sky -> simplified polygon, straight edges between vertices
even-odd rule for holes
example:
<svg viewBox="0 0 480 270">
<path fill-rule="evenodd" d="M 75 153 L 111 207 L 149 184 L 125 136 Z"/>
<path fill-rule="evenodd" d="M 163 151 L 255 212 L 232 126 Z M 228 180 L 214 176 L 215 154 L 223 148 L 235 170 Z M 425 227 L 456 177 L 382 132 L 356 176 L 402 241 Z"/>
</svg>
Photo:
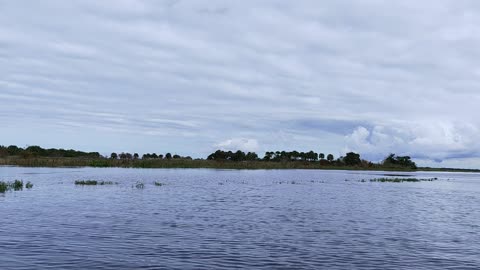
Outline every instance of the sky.
<svg viewBox="0 0 480 270">
<path fill-rule="evenodd" d="M 359 152 L 366 159 L 379 161 L 389 153 L 409 155 L 422 166 L 480 168 L 480 108 L 480 2 L 476 0 L 409 0 L 397 1 L 375 0 L 304 0 L 292 1 L 270 0 L 86 0 L 54 1 L 0 0 L 0 145 L 34 145 L 102 152 L 174 153 L 203 158 L 216 149 L 254 151 L 263 156 L 264 151 L 291 150 L 330 153 L 337 157 L 349 151 Z"/>
</svg>

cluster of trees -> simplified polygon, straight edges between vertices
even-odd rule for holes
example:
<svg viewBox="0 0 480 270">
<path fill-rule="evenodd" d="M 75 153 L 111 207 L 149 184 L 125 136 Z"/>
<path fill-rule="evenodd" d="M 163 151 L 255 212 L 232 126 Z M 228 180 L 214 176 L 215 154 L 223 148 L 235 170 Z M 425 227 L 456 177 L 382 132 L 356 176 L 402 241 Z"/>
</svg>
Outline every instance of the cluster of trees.
<svg viewBox="0 0 480 270">
<path fill-rule="evenodd" d="M 207 158 L 209 160 L 215 160 L 219 161 L 221 160 L 242 161 L 250 161 L 259 160 L 258 156 L 256 153 L 252 152 L 245 153 L 245 152 L 239 150 L 235 152 L 229 151 L 228 152 L 220 150 L 218 150 L 214 153 L 210 154 Z"/>
<path fill-rule="evenodd" d="M 397 167 L 417 169 L 416 165 L 409 156 L 398 156 L 391 154 L 385 158 L 381 164 L 374 164 L 361 158 L 359 153 L 350 152 L 336 160 L 332 154 L 326 155 L 322 153 L 317 153 L 313 151 L 306 152 L 290 151 L 286 151 L 266 152 L 262 159 L 254 152 L 244 152 L 239 150 L 235 152 L 218 150 L 211 154 L 207 158 L 208 160 L 241 162 L 242 161 L 259 161 L 282 162 L 302 161 L 305 162 L 320 162 L 321 165 L 346 166 L 353 166 L 370 167 L 374 166 L 391 167 Z M 179 159 L 192 160 L 190 156 L 185 157 L 175 154 L 168 153 L 164 154 L 148 153 L 141 156 L 137 153 L 132 154 L 123 152 L 119 154 L 113 153 L 108 157 L 103 157 L 97 152 L 86 152 L 73 150 L 57 149 L 53 148 L 49 149 L 45 149 L 39 146 L 30 146 L 23 148 L 12 145 L 10 146 L 0 146 L 0 157 L 15 156 L 25 158 L 43 157 L 62 158 L 76 158 L 105 159 L 109 158 L 115 160 L 119 159 L 122 160 L 164 160 Z"/>
<path fill-rule="evenodd" d="M 383 160 L 383 165 L 387 166 L 391 166 L 408 167 L 413 169 L 417 169 L 417 167 L 416 163 L 412 161 L 410 156 L 396 156 L 395 154 L 391 154 Z"/>
<path fill-rule="evenodd" d="M 298 160 L 305 161 L 312 161 L 325 160 L 325 154 L 321 153 L 317 153 L 313 151 L 307 152 L 303 152 L 293 151 L 289 152 L 285 151 L 278 151 L 274 152 L 266 152 L 265 156 L 264 156 L 263 160 L 268 161 L 294 161 Z M 334 156 L 332 154 L 328 154 L 326 157 L 327 161 L 331 162 L 334 160 Z"/>
<path fill-rule="evenodd" d="M 283 162 L 295 161 L 312 162 L 319 162 L 323 165 L 346 166 L 351 166 L 372 167 L 376 165 L 369 161 L 362 159 L 361 158 L 360 154 L 352 152 L 346 153 L 346 155 L 335 159 L 333 155 L 331 154 L 326 155 L 322 153 L 317 153 L 313 151 L 305 152 L 292 151 L 290 152 L 286 151 L 266 152 L 264 158 L 259 158 L 257 154 L 253 152 L 246 153 L 239 150 L 235 152 L 218 150 L 207 157 L 208 160 L 227 161 L 260 161 Z M 394 154 L 390 154 L 382 163 L 383 166 L 393 166 L 410 168 L 415 169 L 418 167 L 416 165 L 409 156 L 397 156 Z"/>
<path fill-rule="evenodd" d="M 191 160 L 192 159 L 190 156 L 184 157 L 176 154 L 172 155 L 171 153 L 166 153 L 165 155 L 161 154 L 152 153 L 152 154 L 148 153 L 143 155 L 142 156 L 142 160 L 149 160 L 168 159 L 166 160 L 175 159 L 187 159 Z M 133 155 L 130 153 L 125 153 L 123 152 L 119 154 L 115 153 L 111 153 L 110 158 L 111 159 L 132 160 L 136 160 L 140 159 L 140 157 L 138 153 L 134 153 Z"/>
<path fill-rule="evenodd" d="M 72 149 L 68 150 L 51 148 L 52 149 L 45 149 L 39 146 L 30 146 L 23 148 L 13 145 L 9 146 L 0 146 L 0 157 L 17 156 L 25 158 L 34 157 L 59 157 L 82 158 L 99 158 L 102 156 L 97 152 L 89 152 L 77 151 Z"/>
</svg>

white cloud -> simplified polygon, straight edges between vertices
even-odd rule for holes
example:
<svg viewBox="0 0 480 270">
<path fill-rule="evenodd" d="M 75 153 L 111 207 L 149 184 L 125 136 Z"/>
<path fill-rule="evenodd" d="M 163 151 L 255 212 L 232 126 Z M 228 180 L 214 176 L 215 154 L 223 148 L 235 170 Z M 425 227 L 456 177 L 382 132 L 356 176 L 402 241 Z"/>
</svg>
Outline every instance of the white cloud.
<svg viewBox="0 0 480 270">
<path fill-rule="evenodd" d="M 5 128 L 0 134 L 0 144 L 32 144 L 33 138 L 18 135 L 18 130 L 31 130 L 30 134 L 46 134 L 52 129 L 79 134 L 75 140 L 55 134 L 34 143 L 55 147 L 88 145 L 87 135 L 96 135 L 98 147 L 109 146 L 105 151 L 116 151 L 126 144 L 150 152 L 152 148 L 196 156 L 206 156 L 212 145 L 227 138 L 255 138 L 263 144 L 257 147 L 261 151 L 286 149 L 328 151 L 336 154 L 346 149 L 357 150 L 373 156 L 395 151 L 433 159 L 452 159 L 463 156 L 477 156 L 478 147 L 474 135 L 480 128 L 480 121 L 476 115 L 480 101 L 480 62 L 478 26 L 480 22 L 480 6 L 476 1 L 460 0 L 391 1 L 363 0 L 237 1 L 203 0 L 191 1 L 113 0 L 31 1 L 0 1 L 0 117 Z"/>
<path fill-rule="evenodd" d="M 389 153 L 396 153 L 402 155 L 409 155 L 415 158 L 426 159 L 430 159 L 440 161 L 447 159 L 454 159 L 472 157 L 480 157 L 480 143 L 477 139 L 477 135 L 480 130 L 472 124 L 459 122 L 420 122 L 414 123 L 410 122 L 396 123 L 391 122 L 387 125 L 377 125 L 369 129 L 363 127 L 359 127 L 352 133 L 346 137 L 346 141 L 347 145 L 344 151 L 355 151 L 377 159 L 385 156 Z"/>
<path fill-rule="evenodd" d="M 259 147 L 259 143 L 256 139 L 240 138 L 232 138 L 234 139 L 229 139 L 219 143 L 214 146 L 223 150 L 228 150 L 232 151 L 241 150 L 247 152 L 253 152 L 258 151 Z"/>
</svg>

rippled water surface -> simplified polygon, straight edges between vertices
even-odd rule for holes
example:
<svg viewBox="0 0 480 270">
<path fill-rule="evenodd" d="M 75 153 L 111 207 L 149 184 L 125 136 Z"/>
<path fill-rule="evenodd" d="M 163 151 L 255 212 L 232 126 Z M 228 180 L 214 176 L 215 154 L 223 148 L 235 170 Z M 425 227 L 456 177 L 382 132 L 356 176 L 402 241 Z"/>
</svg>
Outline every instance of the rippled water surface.
<svg viewBox="0 0 480 270">
<path fill-rule="evenodd" d="M 0 167 L 0 180 L 8 181 L 20 179 L 34 183 L 34 189 L 0 194 L 0 269 L 480 269 L 480 175 L 451 173 L 412 173 L 417 177 L 437 177 L 439 181 L 414 183 L 374 183 L 358 181 L 382 176 L 382 172 L 284 170 L 278 171 L 193 170 L 86 169 L 16 168 Z M 119 182 L 112 186 L 74 186 L 74 180 L 87 179 Z M 142 190 L 134 187 L 136 182 L 146 183 Z M 155 181 L 166 184 L 161 186 L 154 186 Z"/>
</svg>

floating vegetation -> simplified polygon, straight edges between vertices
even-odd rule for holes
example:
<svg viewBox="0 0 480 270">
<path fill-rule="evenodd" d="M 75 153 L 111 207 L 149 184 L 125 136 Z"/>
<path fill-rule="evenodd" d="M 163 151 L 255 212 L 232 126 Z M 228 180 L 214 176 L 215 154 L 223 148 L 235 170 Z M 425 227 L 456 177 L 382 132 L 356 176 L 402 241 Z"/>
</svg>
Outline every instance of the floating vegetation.
<svg viewBox="0 0 480 270">
<path fill-rule="evenodd" d="M 437 178 L 377 178 L 373 179 L 370 179 L 370 182 L 383 182 L 381 183 L 388 182 L 394 183 L 411 182 L 417 182 L 434 181 L 439 179 Z M 363 178 L 361 181 L 362 182 L 366 182 Z"/>
<path fill-rule="evenodd" d="M 98 185 L 98 181 L 94 180 L 77 180 L 76 182 L 75 180 L 75 185 Z"/>
<path fill-rule="evenodd" d="M 159 182 L 154 182 L 154 185 L 157 186 L 163 186 L 166 184 Z"/>
<path fill-rule="evenodd" d="M 143 189 L 145 187 L 144 183 L 138 182 L 135 184 L 135 188 L 139 189 Z"/>
<path fill-rule="evenodd" d="M 0 181 L 0 193 L 4 193 L 7 191 L 12 190 L 16 191 L 23 190 L 24 185 L 23 181 L 19 180 L 15 180 L 14 182 L 6 182 Z M 26 188 L 30 188 L 33 187 L 33 183 L 32 185 L 29 181 L 27 184 L 28 187 Z"/>
<path fill-rule="evenodd" d="M 98 183 L 100 184 L 98 185 L 114 185 L 119 184 L 117 182 L 107 181 L 103 181 Z"/>
<path fill-rule="evenodd" d="M 87 186 L 104 185 L 113 185 L 118 184 L 118 183 L 110 181 L 105 181 L 87 180 L 77 180 L 76 182 L 75 180 L 75 185 Z"/>
<path fill-rule="evenodd" d="M 5 193 L 9 188 L 9 187 L 8 183 L 2 182 L 0 182 L 0 193 Z"/>
<path fill-rule="evenodd" d="M 33 188 L 33 184 L 31 182 L 27 182 L 25 186 L 28 190 L 29 189 Z"/>
</svg>

